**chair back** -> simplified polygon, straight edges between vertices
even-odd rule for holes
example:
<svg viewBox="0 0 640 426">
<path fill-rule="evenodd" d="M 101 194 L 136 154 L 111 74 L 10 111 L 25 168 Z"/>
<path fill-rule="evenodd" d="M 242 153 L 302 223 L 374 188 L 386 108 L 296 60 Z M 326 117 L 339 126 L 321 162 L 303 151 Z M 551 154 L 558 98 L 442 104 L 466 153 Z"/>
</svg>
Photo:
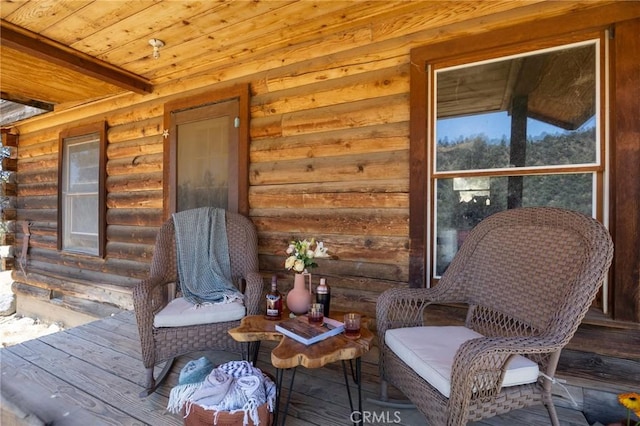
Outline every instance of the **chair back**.
<svg viewBox="0 0 640 426">
<path fill-rule="evenodd" d="M 180 296 L 181 291 L 178 269 L 178 253 L 176 245 L 176 228 L 172 217 L 162 224 L 157 235 L 148 278 L 140 281 L 134 286 L 132 294 L 141 345 L 142 360 L 146 370 L 145 381 L 145 389 L 140 396 L 146 396 L 154 392 L 162 382 L 166 379 L 176 357 L 193 352 L 216 350 L 230 351 L 239 353 L 243 351 L 243 345 L 228 334 L 229 329 L 240 325 L 239 310 L 231 317 L 210 322 L 195 321 L 191 323 L 155 327 L 154 322 L 158 313 L 165 309 L 171 300 Z M 236 213 L 225 211 L 225 230 L 229 255 L 231 279 L 244 295 L 244 305 L 243 314 L 253 315 L 258 313 L 258 305 L 263 286 L 262 278 L 259 272 L 257 241 L 257 233 L 254 225 L 248 218 Z M 214 240 L 222 230 L 212 235 L 206 235 L 207 242 L 199 241 L 193 235 L 194 247 L 187 247 L 205 251 L 208 244 L 218 245 L 223 240 Z M 186 230 L 185 236 L 190 237 L 192 233 L 200 232 L 197 226 Z M 157 375 L 154 371 L 160 362 L 165 362 L 162 370 Z M 201 215 L 197 212 L 190 212 L 197 214 L 184 216 L 185 221 Z M 220 222 L 211 220 L 216 229 Z M 188 225 L 199 225 L 193 222 L 187 222 Z M 216 257 L 222 253 L 216 252 Z"/>
<path fill-rule="evenodd" d="M 226 211 L 226 224 L 232 279 L 236 285 L 241 277 L 246 277 L 249 272 L 258 272 L 259 268 L 259 262 L 257 249 L 258 245 L 257 233 L 254 225 L 252 221 L 246 217 L 240 214 Z"/>
<path fill-rule="evenodd" d="M 248 272 L 257 272 L 259 267 L 257 249 L 257 233 L 254 225 L 249 219 L 242 215 L 234 212 L 225 211 L 225 221 L 228 244 L 232 282 L 237 286 L 241 277 L 246 277 Z M 173 219 L 169 218 L 161 227 L 157 236 L 149 275 L 156 277 L 163 277 L 165 281 L 178 283 L 176 290 L 179 290 L 175 228 Z M 175 295 L 168 295 L 170 300 Z"/>
<path fill-rule="evenodd" d="M 503 211 L 488 217 L 472 230 L 437 286 L 446 286 L 470 305 L 466 325 L 486 336 L 552 336 L 560 347 L 566 345 L 577 329 L 601 286 L 612 260 L 613 246 L 609 233 L 601 223 L 585 215 L 564 209 L 545 207 L 532 207 Z"/>
</svg>

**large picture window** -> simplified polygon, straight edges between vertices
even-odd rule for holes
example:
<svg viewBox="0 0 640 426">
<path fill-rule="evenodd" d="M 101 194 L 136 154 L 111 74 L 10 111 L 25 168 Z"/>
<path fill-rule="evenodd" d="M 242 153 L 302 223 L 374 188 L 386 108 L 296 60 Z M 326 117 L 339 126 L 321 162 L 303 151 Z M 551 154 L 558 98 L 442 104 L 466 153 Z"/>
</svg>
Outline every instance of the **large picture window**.
<svg viewBox="0 0 640 426">
<path fill-rule="evenodd" d="M 572 209 L 595 217 L 598 213 L 596 207 L 597 189 L 602 177 L 602 164 L 597 114 L 599 108 L 598 85 L 598 39 L 483 62 L 433 69 L 435 100 L 435 131 L 431 147 L 433 162 L 430 174 L 430 186 L 434 194 L 435 226 L 435 243 L 433 247 L 433 278 L 438 277 L 443 272 L 471 229 L 487 216 L 501 210 L 530 206 L 554 206 Z"/>
<path fill-rule="evenodd" d="M 412 64 L 424 63 L 424 70 L 412 70 L 411 160 L 423 159 L 422 165 L 411 172 L 411 253 L 410 279 L 413 286 L 432 286 L 445 271 L 471 229 L 486 217 L 501 210 L 532 206 L 557 206 L 579 211 L 603 221 L 605 209 L 606 149 L 604 122 L 605 40 L 602 33 L 567 38 L 480 51 L 470 51 L 468 55 L 448 56 L 444 43 L 436 49 L 416 49 L 412 54 Z"/>
<path fill-rule="evenodd" d="M 58 248 L 65 251 L 85 254 L 102 257 L 104 242 L 104 143 L 105 135 L 104 124 L 69 130 L 61 134 L 59 145 L 60 164 L 59 185 L 59 229 Z"/>
</svg>

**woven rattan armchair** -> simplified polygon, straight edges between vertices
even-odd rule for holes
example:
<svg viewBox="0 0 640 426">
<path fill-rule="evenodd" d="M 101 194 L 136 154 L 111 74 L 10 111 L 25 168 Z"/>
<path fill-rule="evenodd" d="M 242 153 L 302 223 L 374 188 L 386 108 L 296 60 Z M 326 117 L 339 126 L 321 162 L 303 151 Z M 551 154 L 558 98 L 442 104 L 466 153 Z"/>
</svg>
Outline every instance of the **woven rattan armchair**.
<svg viewBox="0 0 640 426">
<path fill-rule="evenodd" d="M 559 425 L 552 399 L 551 390 L 561 350 L 571 339 L 594 299 L 611 263 L 614 248 L 609 234 L 602 224 L 591 218 L 575 212 L 556 208 L 532 207 L 504 211 L 488 217 L 471 231 L 438 284 L 428 289 L 395 288 L 384 292 L 377 301 L 377 326 L 381 349 L 380 354 L 381 398 L 387 400 L 387 382 L 402 391 L 427 419 L 429 425 L 461 425 L 537 404 L 545 404 L 553 425 Z M 465 325 L 458 328 L 424 327 L 424 316 L 432 304 L 461 304 L 468 307 Z M 463 341 L 453 348 L 447 361 L 450 373 L 442 385 L 432 375 L 426 364 L 433 364 L 433 346 L 449 343 L 457 331 L 481 334 Z M 531 364 L 536 368 L 530 383 L 506 386 L 507 364 L 517 358 Z M 447 398 L 439 388 L 450 390 Z M 402 335 L 412 338 L 397 340 Z"/>
<path fill-rule="evenodd" d="M 175 358 L 191 352 L 207 350 L 225 350 L 242 353 L 242 346 L 230 337 L 227 331 L 239 325 L 240 320 L 174 327 L 154 327 L 154 317 L 173 300 L 181 295 L 178 275 L 174 220 L 169 218 L 161 227 L 157 236 L 149 277 L 136 285 L 133 291 L 133 300 L 141 343 L 142 360 L 146 371 L 146 389 L 141 393 L 141 397 L 153 393 L 162 382 L 171 368 Z M 232 280 L 244 294 L 244 305 L 247 315 L 257 314 L 263 287 L 263 280 L 258 271 L 257 236 L 253 223 L 247 217 L 227 211 L 225 216 Z M 161 372 L 154 378 L 154 367 L 166 361 Z"/>
</svg>

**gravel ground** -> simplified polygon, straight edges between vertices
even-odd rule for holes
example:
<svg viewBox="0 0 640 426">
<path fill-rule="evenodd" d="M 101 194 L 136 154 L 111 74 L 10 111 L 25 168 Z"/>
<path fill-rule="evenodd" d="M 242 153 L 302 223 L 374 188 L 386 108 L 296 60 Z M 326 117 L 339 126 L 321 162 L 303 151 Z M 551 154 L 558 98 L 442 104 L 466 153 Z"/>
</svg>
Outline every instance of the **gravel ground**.
<svg viewBox="0 0 640 426">
<path fill-rule="evenodd" d="M 0 316 L 0 347 L 4 347 L 13 345 L 59 331 L 62 329 L 59 325 L 43 323 L 37 318 L 24 317 L 13 314 L 8 316 Z M 0 294 L 11 294 L 11 271 L 0 272 Z"/>
<path fill-rule="evenodd" d="M 36 319 L 28 317 L 22 317 L 15 314 L 5 317 L 0 317 L 0 346 L 5 347 L 13 345 L 42 336 L 60 331 L 62 328 L 55 324 L 49 324 L 43 323 Z"/>
</svg>

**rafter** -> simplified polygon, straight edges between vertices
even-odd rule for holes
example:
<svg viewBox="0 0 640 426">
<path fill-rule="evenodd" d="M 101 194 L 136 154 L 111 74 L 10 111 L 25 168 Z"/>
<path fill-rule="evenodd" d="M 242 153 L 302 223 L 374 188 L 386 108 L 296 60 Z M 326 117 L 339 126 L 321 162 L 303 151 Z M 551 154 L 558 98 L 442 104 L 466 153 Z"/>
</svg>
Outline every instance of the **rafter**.
<svg viewBox="0 0 640 426">
<path fill-rule="evenodd" d="M 2 45 L 72 70 L 133 92 L 142 94 L 153 92 L 153 86 L 147 79 L 112 65 L 59 43 L 26 30 L 2 20 L 0 31 L 0 40 Z"/>
</svg>

